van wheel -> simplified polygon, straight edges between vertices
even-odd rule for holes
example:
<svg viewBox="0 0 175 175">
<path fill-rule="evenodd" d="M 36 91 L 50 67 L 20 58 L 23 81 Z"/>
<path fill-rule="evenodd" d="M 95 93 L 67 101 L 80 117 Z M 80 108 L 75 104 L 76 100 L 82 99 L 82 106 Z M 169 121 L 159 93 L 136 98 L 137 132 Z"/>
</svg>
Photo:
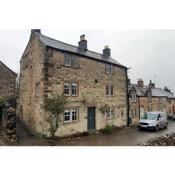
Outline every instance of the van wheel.
<svg viewBox="0 0 175 175">
<path fill-rule="evenodd" d="M 155 131 L 157 132 L 159 130 L 159 126 L 157 125 L 156 124 Z"/>
<path fill-rule="evenodd" d="M 169 128 L 168 127 L 168 123 L 165 124 L 165 129 Z"/>
</svg>

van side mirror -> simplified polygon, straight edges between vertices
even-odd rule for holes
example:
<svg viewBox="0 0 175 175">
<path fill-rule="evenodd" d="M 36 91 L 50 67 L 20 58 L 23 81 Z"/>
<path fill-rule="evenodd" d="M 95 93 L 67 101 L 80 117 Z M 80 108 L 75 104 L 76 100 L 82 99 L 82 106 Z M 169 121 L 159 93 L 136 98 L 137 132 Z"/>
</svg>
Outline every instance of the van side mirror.
<svg viewBox="0 0 175 175">
<path fill-rule="evenodd" d="M 161 118 L 162 117 L 158 116 L 157 120 L 160 120 Z"/>
</svg>

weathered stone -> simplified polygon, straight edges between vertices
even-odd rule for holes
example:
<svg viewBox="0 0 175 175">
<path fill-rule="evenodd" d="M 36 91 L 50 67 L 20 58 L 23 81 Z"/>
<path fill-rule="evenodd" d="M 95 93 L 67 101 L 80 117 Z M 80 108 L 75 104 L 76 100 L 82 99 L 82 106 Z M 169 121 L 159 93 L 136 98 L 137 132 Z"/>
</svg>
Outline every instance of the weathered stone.
<svg viewBox="0 0 175 175">
<path fill-rule="evenodd" d="M 16 80 L 17 74 L 10 69 L 4 64 L 0 61 L 0 97 L 7 97 L 16 95 Z"/>
</svg>

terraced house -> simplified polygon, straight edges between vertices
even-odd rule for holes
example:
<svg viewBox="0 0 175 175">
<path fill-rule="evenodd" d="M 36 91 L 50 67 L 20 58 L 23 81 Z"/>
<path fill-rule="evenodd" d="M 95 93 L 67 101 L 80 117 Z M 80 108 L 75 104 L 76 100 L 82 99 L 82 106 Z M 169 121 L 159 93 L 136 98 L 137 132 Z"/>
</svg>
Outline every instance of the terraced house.
<svg viewBox="0 0 175 175">
<path fill-rule="evenodd" d="M 49 135 L 49 126 L 45 118 L 47 114 L 42 107 L 45 98 L 50 98 L 55 93 L 62 94 L 67 97 L 70 102 L 61 116 L 60 126 L 55 134 L 55 135 L 60 137 L 94 130 L 99 130 L 106 127 L 106 124 L 121 127 L 127 125 L 127 116 L 128 111 L 127 102 L 128 101 L 127 96 L 127 68 L 111 57 L 111 49 L 106 45 L 102 53 L 98 53 L 88 50 L 87 40 L 85 39 L 85 35 L 81 36 L 77 47 L 48 37 L 42 34 L 39 29 L 35 29 L 31 31 L 31 35 L 29 41 L 20 61 L 20 77 L 19 98 L 18 111 L 20 119 L 33 131 L 44 135 Z"/>
<path fill-rule="evenodd" d="M 14 96 L 16 92 L 16 80 L 17 74 L 13 71 L 6 65 L 1 61 L 0 62 L 0 97 L 6 98 L 7 97 Z"/>
<path fill-rule="evenodd" d="M 160 111 L 164 112 L 168 115 L 174 115 L 175 111 L 175 96 L 166 86 L 164 89 L 155 87 L 155 84 L 150 81 L 149 85 L 145 86 L 144 83 L 145 82 L 141 79 L 139 79 L 137 84 L 130 84 L 129 87 L 129 111 L 129 115 L 131 122 L 132 125 L 137 125 L 140 118 L 141 117 L 144 115 L 144 112 L 153 111 Z"/>
</svg>

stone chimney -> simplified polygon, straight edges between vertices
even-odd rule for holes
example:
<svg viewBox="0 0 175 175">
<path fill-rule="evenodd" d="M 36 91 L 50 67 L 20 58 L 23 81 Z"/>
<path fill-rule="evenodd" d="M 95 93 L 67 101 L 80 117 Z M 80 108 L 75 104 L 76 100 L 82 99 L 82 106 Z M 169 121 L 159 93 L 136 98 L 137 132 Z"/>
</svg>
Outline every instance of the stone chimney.
<svg viewBox="0 0 175 175">
<path fill-rule="evenodd" d="M 151 88 L 155 88 L 155 83 L 152 82 L 152 80 L 150 80 L 149 87 Z"/>
<path fill-rule="evenodd" d="M 107 56 L 111 56 L 111 51 L 108 45 L 106 45 L 103 50 L 103 55 Z"/>
<path fill-rule="evenodd" d="M 144 81 L 141 79 L 139 79 L 138 82 L 137 82 L 139 87 L 144 87 Z"/>
<path fill-rule="evenodd" d="M 41 34 L 41 30 L 39 29 L 31 29 L 31 34 L 32 34 L 36 33 Z"/>
<path fill-rule="evenodd" d="M 171 91 L 166 85 L 164 88 L 164 92 L 165 91 L 169 93 L 171 93 Z"/>
<path fill-rule="evenodd" d="M 78 43 L 80 49 L 87 50 L 87 40 L 85 39 L 85 35 L 84 34 L 80 36 L 80 41 Z"/>
</svg>

